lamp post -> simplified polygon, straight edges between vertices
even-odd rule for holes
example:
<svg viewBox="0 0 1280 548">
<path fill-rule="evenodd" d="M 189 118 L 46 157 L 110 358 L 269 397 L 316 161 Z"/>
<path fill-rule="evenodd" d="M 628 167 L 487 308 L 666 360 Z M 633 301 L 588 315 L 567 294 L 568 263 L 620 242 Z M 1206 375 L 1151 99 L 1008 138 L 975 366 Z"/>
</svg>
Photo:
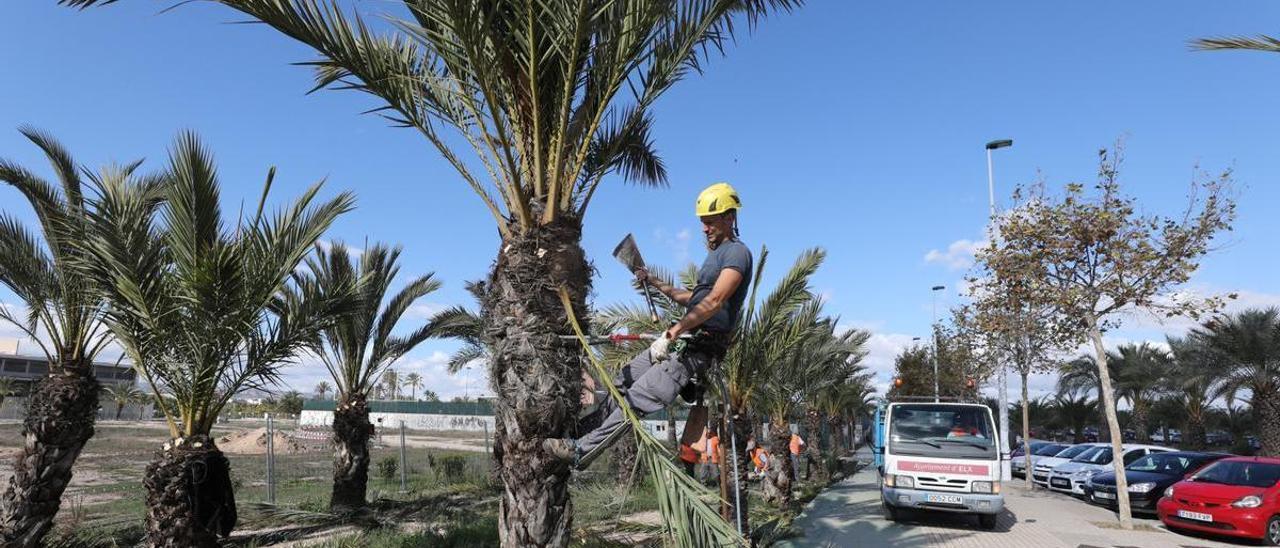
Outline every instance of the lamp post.
<svg viewBox="0 0 1280 548">
<path fill-rule="evenodd" d="M 1000 449 L 1001 455 L 1001 481 L 1011 481 L 1011 469 L 1009 459 L 1009 417 L 1007 395 L 1007 372 L 1005 364 L 1001 363 L 998 368 L 999 426 Z M 1013 141 L 1009 139 L 991 141 L 985 144 L 988 172 L 989 208 L 990 216 L 988 226 L 989 238 L 994 240 L 994 231 L 991 227 L 996 217 L 996 209 L 994 193 L 994 176 L 992 156 L 992 152 L 1001 148 L 1012 147 Z"/>
<path fill-rule="evenodd" d="M 940 402 L 939 385 L 938 356 L 938 339 L 937 320 L 936 315 L 937 295 L 939 291 L 945 290 L 945 286 L 941 285 L 936 285 L 931 288 L 933 296 L 933 315 L 931 327 L 933 330 L 933 359 L 935 398 L 935 403 Z"/>
</svg>

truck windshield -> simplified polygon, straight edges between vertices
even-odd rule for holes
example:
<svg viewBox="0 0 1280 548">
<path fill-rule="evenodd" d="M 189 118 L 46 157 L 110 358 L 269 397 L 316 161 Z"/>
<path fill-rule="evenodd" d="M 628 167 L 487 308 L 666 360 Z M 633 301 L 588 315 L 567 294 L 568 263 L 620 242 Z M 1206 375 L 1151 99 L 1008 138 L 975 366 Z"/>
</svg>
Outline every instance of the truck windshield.
<svg viewBox="0 0 1280 548">
<path fill-rule="evenodd" d="M 989 410 L 984 406 L 972 405 L 918 404 L 897 404 L 892 407 L 889 424 L 890 451 L 894 454 L 923 456 L 980 459 L 992 459 L 996 457 L 994 429 Z"/>
</svg>

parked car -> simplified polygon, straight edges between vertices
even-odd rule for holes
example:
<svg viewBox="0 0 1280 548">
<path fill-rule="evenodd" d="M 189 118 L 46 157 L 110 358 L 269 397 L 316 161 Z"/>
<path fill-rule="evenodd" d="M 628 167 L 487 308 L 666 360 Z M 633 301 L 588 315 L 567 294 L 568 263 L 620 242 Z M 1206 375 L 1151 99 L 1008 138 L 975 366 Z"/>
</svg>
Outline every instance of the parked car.
<svg viewBox="0 0 1280 548">
<path fill-rule="evenodd" d="M 1223 453 L 1179 452 L 1152 453 L 1136 460 L 1125 468 L 1130 506 L 1135 513 L 1155 514 L 1157 504 L 1165 489 L 1205 466 L 1232 455 Z M 1090 502 L 1112 508 L 1117 506 L 1116 476 L 1114 472 L 1102 472 L 1087 480 L 1084 485 L 1085 498 Z"/>
<path fill-rule="evenodd" d="M 1214 446 L 1227 446 L 1233 443 L 1233 437 L 1229 433 L 1222 431 L 1214 431 L 1206 434 L 1206 444 Z"/>
<path fill-rule="evenodd" d="M 1037 447 L 1034 441 L 1032 447 L 1031 461 L 1033 466 L 1045 457 L 1052 457 L 1071 446 L 1065 444 L 1049 442 L 1043 442 Z M 1026 471 L 1026 461 L 1025 456 L 1020 454 L 1011 458 L 1011 475 L 1024 479 Z"/>
<path fill-rule="evenodd" d="M 1055 466 L 1049 476 L 1049 486 L 1050 490 L 1066 493 L 1081 497 L 1085 496 L 1084 483 L 1094 475 L 1111 469 L 1113 458 L 1112 446 L 1108 443 L 1087 451 L 1068 462 Z M 1175 451 L 1172 449 L 1158 446 L 1148 445 L 1124 444 L 1122 458 L 1126 466 L 1151 453 Z"/>
<path fill-rule="evenodd" d="M 1267 545 L 1280 546 L 1280 489 L 1276 486 L 1280 477 L 1280 459 L 1260 457 L 1232 457 L 1219 460 L 1166 489 L 1157 506 L 1159 519 L 1171 530 L 1187 530 L 1261 540 Z"/>
<path fill-rule="evenodd" d="M 1062 451 L 1052 456 L 1041 457 L 1033 466 L 1032 474 L 1033 482 L 1043 487 L 1048 487 L 1049 475 L 1054 467 L 1067 462 L 1092 448 L 1101 446 L 1107 444 L 1095 443 L 1083 443 L 1070 446 Z"/>
</svg>

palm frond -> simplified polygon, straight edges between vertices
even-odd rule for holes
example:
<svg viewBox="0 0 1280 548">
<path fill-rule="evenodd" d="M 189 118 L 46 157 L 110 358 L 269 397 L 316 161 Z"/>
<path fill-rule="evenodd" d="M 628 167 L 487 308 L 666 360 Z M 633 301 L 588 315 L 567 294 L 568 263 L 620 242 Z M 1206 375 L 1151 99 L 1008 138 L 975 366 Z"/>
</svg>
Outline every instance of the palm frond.
<svg viewBox="0 0 1280 548">
<path fill-rule="evenodd" d="M 1252 37 L 1240 36 L 1197 39 L 1191 42 L 1192 49 L 1199 50 L 1248 50 L 1268 52 L 1280 52 L 1280 39 L 1264 35 L 1258 35 Z"/>
<path fill-rule="evenodd" d="M 659 508 L 668 534 L 677 546 L 695 547 L 745 546 L 746 542 L 719 514 L 712 504 L 719 497 L 678 467 L 666 445 L 649 434 L 616 386 L 611 383 L 604 383 L 611 397 L 618 403 L 636 439 L 639 457 L 658 486 L 657 493 Z M 560 297 L 570 324 L 588 356 L 596 375 L 607 378 L 608 372 L 603 364 L 596 359 L 574 314 L 571 299 L 567 290 L 560 288 Z"/>
</svg>

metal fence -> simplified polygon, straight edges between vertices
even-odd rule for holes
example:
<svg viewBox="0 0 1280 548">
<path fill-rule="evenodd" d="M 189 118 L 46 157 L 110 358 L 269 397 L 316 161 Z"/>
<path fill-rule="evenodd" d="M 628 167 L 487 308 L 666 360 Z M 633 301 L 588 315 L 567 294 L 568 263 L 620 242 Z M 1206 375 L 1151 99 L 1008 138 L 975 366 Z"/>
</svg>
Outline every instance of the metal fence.
<svg viewBox="0 0 1280 548">
<path fill-rule="evenodd" d="M 229 459 L 237 503 L 244 514 L 253 503 L 266 503 L 312 511 L 326 511 L 332 490 L 333 446 L 329 427 L 299 427 L 297 419 L 235 420 L 220 424 L 214 431 L 216 442 Z M 145 514 L 145 495 L 142 485 L 143 472 L 168 434 L 158 421 L 128 423 L 122 421 L 101 425 L 76 464 L 75 476 L 66 493 L 58 520 L 61 530 L 80 530 L 140 525 Z M 489 481 L 491 433 L 413 431 L 398 426 L 378 428 L 370 444 L 369 499 L 411 500 L 466 483 L 484 485 Z M 0 469 L 5 476 L 11 471 L 5 462 Z M 7 428 L 19 427 L 11 422 Z"/>
</svg>

